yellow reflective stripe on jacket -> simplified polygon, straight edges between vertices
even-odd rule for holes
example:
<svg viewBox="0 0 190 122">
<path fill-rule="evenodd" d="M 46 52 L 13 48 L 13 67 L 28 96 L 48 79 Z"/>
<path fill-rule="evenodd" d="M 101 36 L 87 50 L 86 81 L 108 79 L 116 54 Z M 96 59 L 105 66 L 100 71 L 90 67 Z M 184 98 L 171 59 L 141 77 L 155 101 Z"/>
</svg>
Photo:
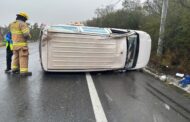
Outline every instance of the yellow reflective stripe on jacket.
<svg viewBox="0 0 190 122">
<path fill-rule="evenodd" d="M 11 33 L 14 34 L 23 34 L 23 32 L 22 31 L 18 31 L 12 30 Z"/>
<path fill-rule="evenodd" d="M 7 41 L 6 43 L 6 48 L 7 48 L 9 44 L 8 43 Z"/>
<path fill-rule="evenodd" d="M 10 44 L 10 50 L 13 50 L 13 44 Z"/>
<path fill-rule="evenodd" d="M 10 43 L 6 42 L 6 49 L 9 45 L 10 46 L 10 50 L 13 50 L 13 44 L 8 44 Z"/>
<path fill-rule="evenodd" d="M 28 72 L 28 68 L 20 68 L 20 72 L 23 73 L 24 72 Z"/>
<path fill-rule="evenodd" d="M 29 33 L 29 29 L 27 28 L 23 30 L 22 29 L 22 33 Z"/>
<path fill-rule="evenodd" d="M 27 43 L 25 42 L 17 42 L 13 43 L 13 46 L 27 46 Z"/>
</svg>

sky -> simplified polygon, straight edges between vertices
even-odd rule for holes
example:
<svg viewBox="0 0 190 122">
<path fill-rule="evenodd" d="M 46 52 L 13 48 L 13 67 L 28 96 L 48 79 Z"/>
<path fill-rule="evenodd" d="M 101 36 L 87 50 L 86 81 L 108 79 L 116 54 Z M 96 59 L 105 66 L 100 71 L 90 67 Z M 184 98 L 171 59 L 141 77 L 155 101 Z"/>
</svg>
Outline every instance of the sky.
<svg viewBox="0 0 190 122">
<path fill-rule="evenodd" d="M 95 10 L 99 7 L 104 7 L 107 5 L 116 3 L 119 0 L 1 0 L 0 5 L 0 24 L 1 26 L 6 25 L 15 20 L 16 16 L 16 14 L 22 11 L 28 13 L 29 17 L 30 17 L 28 22 L 31 23 L 37 22 L 39 23 L 43 23 L 48 25 L 57 24 L 62 24 L 79 21 L 84 21 L 93 17 L 95 17 Z M 114 7 L 117 9 L 121 8 L 122 6 L 121 4 L 123 0 L 122 0 Z"/>
</svg>

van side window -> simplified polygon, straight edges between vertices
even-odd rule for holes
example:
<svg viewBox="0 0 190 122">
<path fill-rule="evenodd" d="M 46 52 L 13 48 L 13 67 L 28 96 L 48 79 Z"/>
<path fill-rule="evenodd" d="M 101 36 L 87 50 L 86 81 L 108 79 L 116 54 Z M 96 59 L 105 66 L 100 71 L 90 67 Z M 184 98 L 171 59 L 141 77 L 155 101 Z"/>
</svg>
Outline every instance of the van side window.
<svg viewBox="0 0 190 122">
<path fill-rule="evenodd" d="M 109 35 L 110 34 L 105 28 L 91 27 L 81 27 L 81 31 L 85 33 L 87 33 L 100 34 Z"/>
<path fill-rule="evenodd" d="M 73 26 L 51 26 L 51 29 L 57 30 L 63 32 L 67 32 L 70 33 L 68 32 L 73 33 L 79 32 L 77 27 Z"/>
</svg>

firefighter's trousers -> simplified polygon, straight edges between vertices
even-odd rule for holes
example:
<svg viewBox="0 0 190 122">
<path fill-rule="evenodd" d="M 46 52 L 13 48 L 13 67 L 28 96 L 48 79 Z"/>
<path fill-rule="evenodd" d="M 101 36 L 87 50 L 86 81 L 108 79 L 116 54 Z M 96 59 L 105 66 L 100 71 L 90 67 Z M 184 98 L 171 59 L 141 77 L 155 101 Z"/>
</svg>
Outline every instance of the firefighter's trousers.
<svg viewBox="0 0 190 122">
<path fill-rule="evenodd" d="M 28 58 L 29 54 L 28 47 L 26 46 L 22 46 L 24 47 L 14 47 L 13 50 L 13 54 L 12 69 L 13 71 L 18 70 L 21 72 L 19 73 L 27 73 L 28 71 Z"/>
</svg>

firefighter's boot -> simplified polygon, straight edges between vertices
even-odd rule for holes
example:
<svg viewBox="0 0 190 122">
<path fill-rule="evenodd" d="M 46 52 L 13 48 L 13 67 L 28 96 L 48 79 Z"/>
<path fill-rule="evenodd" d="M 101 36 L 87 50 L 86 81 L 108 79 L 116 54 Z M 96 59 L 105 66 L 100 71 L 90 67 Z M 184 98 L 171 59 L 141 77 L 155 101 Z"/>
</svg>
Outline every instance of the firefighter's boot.
<svg viewBox="0 0 190 122">
<path fill-rule="evenodd" d="M 12 74 L 19 74 L 20 72 L 17 68 L 16 70 L 12 70 Z"/>
</svg>

